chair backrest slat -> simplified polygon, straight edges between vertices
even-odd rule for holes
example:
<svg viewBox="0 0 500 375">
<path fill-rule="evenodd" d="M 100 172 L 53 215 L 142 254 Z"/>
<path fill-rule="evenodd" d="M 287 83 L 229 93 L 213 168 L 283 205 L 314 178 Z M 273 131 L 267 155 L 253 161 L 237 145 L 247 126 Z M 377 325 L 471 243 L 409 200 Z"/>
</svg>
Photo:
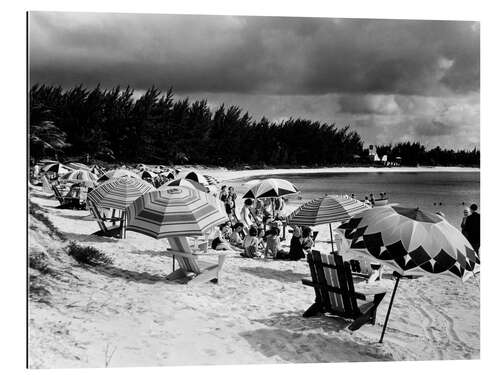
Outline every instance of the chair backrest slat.
<svg viewBox="0 0 500 375">
<path fill-rule="evenodd" d="M 175 258 L 178 262 L 180 267 L 185 270 L 189 272 L 193 272 L 197 274 L 201 273 L 200 268 L 195 258 L 189 257 L 183 257 L 180 253 L 192 254 L 192 250 L 186 237 L 169 237 L 168 239 L 172 250 L 176 251 Z"/>
<path fill-rule="evenodd" d="M 326 310 L 337 312 L 344 315 L 353 316 L 359 313 L 352 276 L 348 262 L 343 261 L 342 256 L 335 254 L 328 254 L 322 253 L 314 249 L 308 257 L 312 279 L 318 286 L 315 286 L 316 298 L 320 300 Z M 332 292 L 331 287 L 337 288 Z"/>
</svg>

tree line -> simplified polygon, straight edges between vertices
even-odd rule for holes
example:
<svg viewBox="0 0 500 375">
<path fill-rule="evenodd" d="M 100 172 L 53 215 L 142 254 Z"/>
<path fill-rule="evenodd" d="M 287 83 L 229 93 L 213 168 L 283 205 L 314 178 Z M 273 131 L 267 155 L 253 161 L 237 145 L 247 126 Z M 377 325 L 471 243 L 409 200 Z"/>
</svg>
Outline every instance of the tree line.
<svg viewBox="0 0 500 375">
<path fill-rule="evenodd" d="M 74 158 L 88 156 L 93 160 L 122 163 L 178 164 L 183 163 L 217 165 L 230 167 L 245 165 L 346 165 L 368 162 L 368 154 L 358 133 L 348 126 L 340 128 L 333 123 L 323 123 L 300 118 L 272 122 L 264 117 L 257 121 L 240 107 L 223 105 L 211 110 L 206 100 L 175 99 L 172 88 L 165 93 L 153 86 L 138 98 L 134 100 L 134 90 L 129 87 L 104 89 L 99 86 L 89 90 L 81 85 L 65 90 L 58 86 L 35 84 L 29 90 L 29 121 L 30 155 L 35 161 L 43 157 Z M 458 151 L 435 149 L 427 151 L 420 144 L 402 143 L 382 146 L 390 158 L 400 156 L 403 164 L 421 163 L 431 160 L 438 164 L 457 164 L 470 165 L 479 164 L 479 151 Z"/>
</svg>

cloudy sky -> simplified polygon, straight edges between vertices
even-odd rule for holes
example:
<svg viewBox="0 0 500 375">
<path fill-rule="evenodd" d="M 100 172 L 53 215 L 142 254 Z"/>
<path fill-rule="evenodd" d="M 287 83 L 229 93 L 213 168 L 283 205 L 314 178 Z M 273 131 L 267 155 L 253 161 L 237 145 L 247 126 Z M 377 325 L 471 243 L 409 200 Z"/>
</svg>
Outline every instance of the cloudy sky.
<svg viewBox="0 0 500 375">
<path fill-rule="evenodd" d="M 179 97 L 206 98 L 212 107 L 222 103 L 239 105 L 258 120 L 263 116 L 275 120 L 297 117 L 350 126 L 359 132 L 366 144 L 418 140 L 429 146 L 438 145 L 451 148 L 470 148 L 479 146 L 480 29 L 478 23 L 458 21 L 366 20 L 322 18 L 297 18 L 68 13 L 35 12 L 29 15 L 30 83 L 48 83 L 70 87 L 80 83 L 89 86 L 100 84 L 105 87 L 130 85 L 140 93 L 153 85 L 162 89 L 172 86 Z"/>
</svg>

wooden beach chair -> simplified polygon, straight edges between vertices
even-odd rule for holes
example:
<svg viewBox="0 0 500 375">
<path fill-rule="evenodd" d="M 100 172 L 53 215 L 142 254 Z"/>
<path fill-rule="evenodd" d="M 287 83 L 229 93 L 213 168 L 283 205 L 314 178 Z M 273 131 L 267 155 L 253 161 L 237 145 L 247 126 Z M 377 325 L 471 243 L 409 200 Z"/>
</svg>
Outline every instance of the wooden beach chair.
<svg viewBox="0 0 500 375">
<path fill-rule="evenodd" d="M 369 294 L 357 293 L 354 288 L 353 278 L 351 272 L 349 262 L 344 262 L 342 256 L 335 254 L 325 254 L 313 249 L 307 258 L 310 268 L 312 280 L 302 280 L 302 284 L 314 287 L 316 298 L 315 302 L 304 312 L 303 317 L 310 317 L 319 314 L 329 313 L 341 317 L 355 320 L 350 324 L 349 329 L 354 331 L 358 329 L 363 325 L 367 323 L 375 324 L 376 314 L 378 306 L 386 294 L 385 292 L 373 294 L 373 299 L 367 303 Z M 366 302 L 358 304 L 358 300 Z"/>
<path fill-rule="evenodd" d="M 186 237 L 168 237 L 170 248 L 166 251 L 174 257 L 173 261 L 177 260 L 180 268 L 174 271 L 166 277 L 169 280 L 175 280 L 179 281 L 184 280 L 196 283 L 211 281 L 220 282 L 221 271 L 225 258 L 224 254 L 218 255 L 218 263 L 214 263 L 202 262 L 198 260 L 198 255 L 193 253 L 193 251 Z"/>
<path fill-rule="evenodd" d="M 93 202 L 87 199 L 87 206 L 90 211 L 94 217 L 94 220 L 98 223 L 100 230 L 92 234 L 95 235 L 109 237 L 118 237 L 121 232 L 121 226 L 119 225 L 112 226 L 108 228 L 106 225 L 106 221 L 115 223 L 113 222 L 115 221 L 108 218 L 101 214 L 99 210 Z"/>
<path fill-rule="evenodd" d="M 61 205 L 56 208 L 65 209 L 71 209 L 78 208 L 80 204 L 78 199 L 76 198 L 68 197 L 64 197 L 59 189 L 54 185 L 51 186 L 53 193 L 54 191 L 54 195 Z"/>
<path fill-rule="evenodd" d="M 46 176 L 45 175 L 41 177 L 42 183 L 42 191 L 47 194 L 51 194 L 49 195 L 52 196 L 54 195 L 54 190 L 53 192 L 52 186 L 49 182 Z"/>
</svg>

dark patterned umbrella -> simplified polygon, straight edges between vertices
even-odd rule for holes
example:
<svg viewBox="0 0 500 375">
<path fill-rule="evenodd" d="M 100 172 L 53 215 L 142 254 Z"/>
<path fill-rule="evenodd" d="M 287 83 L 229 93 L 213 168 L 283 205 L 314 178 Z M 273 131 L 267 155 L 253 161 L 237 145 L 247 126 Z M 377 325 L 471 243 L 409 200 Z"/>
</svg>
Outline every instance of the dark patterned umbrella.
<svg viewBox="0 0 500 375">
<path fill-rule="evenodd" d="M 395 293 L 401 276 L 429 274 L 436 276 L 445 276 L 458 278 L 463 281 L 479 272 L 479 259 L 468 240 L 454 227 L 441 216 L 421 211 L 417 208 L 409 208 L 398 206 L 380 206 L 361 212 L 339 227 L 345 230 L 345 238 L 352 240 L 350 249 L 362 254 L 395 270 L 396 280 L 380 342 L 382 342 Z"/>
</svg>

